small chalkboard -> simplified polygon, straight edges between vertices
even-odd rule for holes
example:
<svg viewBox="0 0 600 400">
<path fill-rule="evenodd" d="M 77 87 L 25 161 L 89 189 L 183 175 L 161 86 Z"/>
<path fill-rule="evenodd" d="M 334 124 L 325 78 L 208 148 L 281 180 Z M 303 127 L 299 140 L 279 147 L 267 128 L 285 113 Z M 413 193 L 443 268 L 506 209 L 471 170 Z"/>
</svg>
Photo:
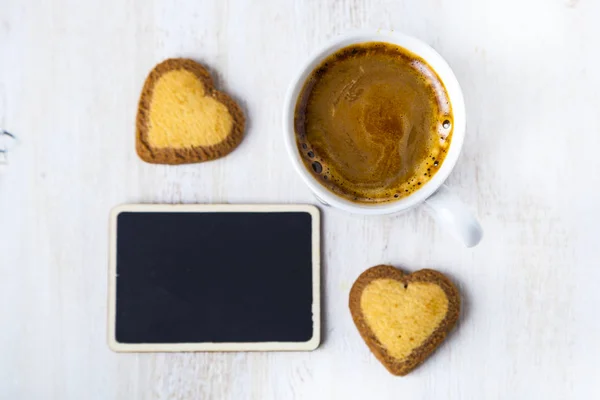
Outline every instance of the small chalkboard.
<svg viewBox="0 0 600 400">
<path fill-rule="evenodd" d="M 112 210 L 110 225 L 109 312 L 109 345 L 114 351 L 131 352 L 170 351 L 245 351 L 312 350 L 318 346 L 320 339 L 320 223 L 318 210 L 315 206 L 299 205 L 124 205 Z"/>
</svg>

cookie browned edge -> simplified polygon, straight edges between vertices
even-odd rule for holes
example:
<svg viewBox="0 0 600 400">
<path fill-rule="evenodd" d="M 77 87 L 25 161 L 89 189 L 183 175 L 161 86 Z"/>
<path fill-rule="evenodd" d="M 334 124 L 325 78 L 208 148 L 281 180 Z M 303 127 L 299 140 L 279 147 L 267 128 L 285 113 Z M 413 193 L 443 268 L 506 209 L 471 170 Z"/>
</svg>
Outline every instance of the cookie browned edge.
<svg viewBox="0 0 600 400">
<path fill-rule="evenodd" d="M 410 274 L 405 274 L 401 271 L 389 265 L 379 265 L 368 269 L 359 276 L 351 288 L 349 299 L 349 306 L 353 320 L 361 336 L 373 354 L 386 368 L 392 374 L 402 376 L 406 375 L 422 363 L 442 342 L 455 325 L 459 317 L 460 309 L 460 296 L 458 290 L 448 278 L 438 271 L 427 269 L 420 270 Z M 413 282 L 431 282 L 440 286 L 447 296 L 449 302 L 447 314 L 438 327 L 422 345 L 413 350 L 405 360 L 399 361 L 390 355 L 384 347 L 378 340 L 365 321 L 360 304 L 362 292 L 368 284 L 374 280 L 387 278 L 396 280 L 407 285 Z"/>
<path fill-rule="evenodd" d="M 207 161 L 223 157 L 235 149 L 242 140 L 245 126 L 245 117 L 237 103 L 226 94 L 215 89 L 211 75 L 202 65 L 190 59 L 180 58 L 172 58 L 164 61 L 155 66 L 146 79 L 139 101 L 136 122 L 136 150 L 140 158 L 146 162 L 160 164 L 181 164 Z M 225 140 L 217 144 L 209 146 L 197 146 L 181 149 L 152 147 L 147 139 L 149 114 L 154 87 L 162 75 L 168 71 L 184 69 L 193 73 L 201 80 L 205 87 L 206 95 L 214 98 L 225 105 L 233 119 L 233 125 L 232 130 Z"/>
</svg>

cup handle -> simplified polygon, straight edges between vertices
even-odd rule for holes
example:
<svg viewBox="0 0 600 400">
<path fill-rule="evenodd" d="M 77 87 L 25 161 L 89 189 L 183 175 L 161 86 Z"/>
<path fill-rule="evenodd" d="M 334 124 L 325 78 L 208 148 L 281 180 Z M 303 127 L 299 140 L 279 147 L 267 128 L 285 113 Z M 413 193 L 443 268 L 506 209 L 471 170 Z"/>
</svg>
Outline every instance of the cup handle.
<svg viewBox="0 0 600 400">
<path fill-rule="evenodd" d="M 483 229 L 477 220 L 455 193 L 450 190 L 446 185 L 442 185 L 436 192 L 425 201 L 426 208 L 430 215 L 447 231 L 453 236 L 461 241 L 468 247 L 476 246 L 481 240 L 483 236 Z"/>
</svg>

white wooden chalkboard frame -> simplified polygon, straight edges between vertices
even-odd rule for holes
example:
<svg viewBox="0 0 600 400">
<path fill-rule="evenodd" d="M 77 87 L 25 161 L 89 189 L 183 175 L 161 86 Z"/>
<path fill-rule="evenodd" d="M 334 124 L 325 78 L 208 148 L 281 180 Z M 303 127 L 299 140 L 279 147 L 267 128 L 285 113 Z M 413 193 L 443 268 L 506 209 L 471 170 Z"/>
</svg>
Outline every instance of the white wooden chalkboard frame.
<svg viewBox="0 0 600 400">
<path fill-rule="evenodd" d="M 225 351 L 229 352 L 238 351 L 313 351 L 319 346 L 321 333 L 320 280 L 320 214 L 317 207 L 310 205 L 231 205 L 227 204 L 207 205 L 168 205 L 146 204 L 130 204 L 115 207 L 111 212 L 110 221 L 108 303 L 108 345 L 114 352 L 168 352 Z M 251 212 L 305 212 L 311 215 L 312 223 L 312 268 L 313 302 L 312 306 L 313 322 L 313 335 L 311 339 L 305 342 L 264 342 L 242 343 L 123 343 L 116 341 L 116 291 L 117 221 L 118 215 L 123 212 L 160 212 L 164 213 L 225 212 L 229 213 L 236 212 L 246 213 Z"/>
</svg>

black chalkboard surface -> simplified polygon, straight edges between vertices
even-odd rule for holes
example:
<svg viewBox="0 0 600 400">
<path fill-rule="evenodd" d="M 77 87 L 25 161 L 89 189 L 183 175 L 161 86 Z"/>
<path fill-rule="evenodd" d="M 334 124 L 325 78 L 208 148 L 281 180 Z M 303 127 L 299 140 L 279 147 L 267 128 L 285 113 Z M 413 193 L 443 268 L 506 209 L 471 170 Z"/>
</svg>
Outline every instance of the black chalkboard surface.
<svg viewBox="0 0 600 400">
<path fill-rule="evenodd" d="M 319 343 L 319 213 L 313 206 L 249 206 L 217 205 L 209 206 L 133 205 L 119 207 L 113 211 L 111 222 L 111 250 L 109 322 L 109 344 L 115 351 L 186 351 L 313 350 Z"/>
</svg>

